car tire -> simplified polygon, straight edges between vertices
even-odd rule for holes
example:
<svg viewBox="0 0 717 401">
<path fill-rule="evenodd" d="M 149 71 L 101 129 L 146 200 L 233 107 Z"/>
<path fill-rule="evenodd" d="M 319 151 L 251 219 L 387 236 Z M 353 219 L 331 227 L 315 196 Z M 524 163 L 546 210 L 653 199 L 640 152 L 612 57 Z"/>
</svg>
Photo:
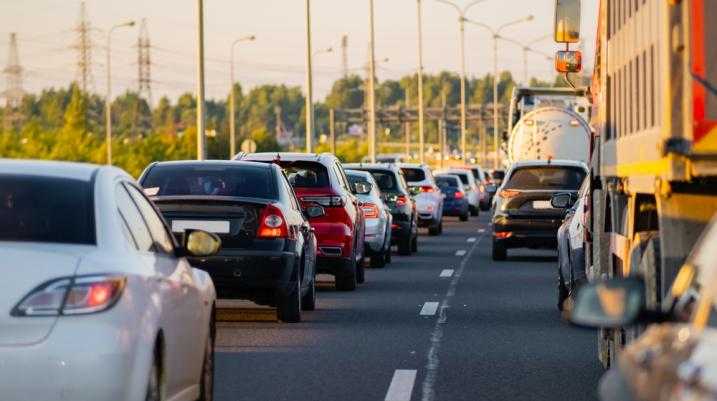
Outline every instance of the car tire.
<svg viewBox="0 0 717 401">
<path fill-rule="evenodd" d="M 381 253 L 379 253 L 375 254 L 370 257 L 370 266 L 373 268 L 384 268 L 387 262 L 386 257 L 386 253 L 385 251 L 381 251 Z"/>
<path fill-rule="evenodd" d="M 153 360 L 148 379 L 147 390 L 146 389 L 145 401 L 161 401 L 162 397 L 161 380 L 160 356 L 155 349 Z"/>
<path fill-rule="evenodd" d="M 358 263 L 357 261 L 356 276 L 356 280 L 358 284 L 363 284 L 365 281 L 365 269 L 363 261 L 363 257 Z"/>
<path fill-rule="evenodd" d="M 493 240 L 492 247 L 492 259 L 495 261 L 502 261 L 506 260 L 507 256 L 507 250 L 504 244 L 499 241 Z"/>
<path fill-rule="evenodd" d="M 479 216 L 479 211 L 478 207 L 472 206 L 469 207 L 470 211 L 470 215 L 474 217 Z"/>
<path fill-rule="evenodd" d="M 401 255 L 406 256 L 411 254 L 411 238 L 412 237 L 408 236 L 407 237 L 400 240 L 399 239 L 398 247 L 398 251 L 399 255 Z"/>
<path fill-rule="evenodd" d="M 311 311 L 315 310 L 316 306 L 316 279 L 315 276 L 309 286 L 309 288 L 302 298 L 301 303 L 301 309 L 305 311 Z"/>
<path fill-rule="evenodd" d="M 441 225 L 442 223 L 440 221 L 434 225 L 429 227 L 428 232 L 430 236 L 436 236 L 440 234 L 441 232 Z"/>
<path fill-rule="evenodd" d="M 278 320 L 288 323 L 296 323 L 301 321 L 301 298 L 300 281 L 297 277 L 297 280 L 293 281 L 290 289 L 286 294 L 282 294 L 279 298 L 279 301 L 277 307 L 277 316 Z"/>
<path fill-rule="evenodd" d="M 213 316 L 212 316 L 209 329 L 209 335 L 207 339 L 204 359 L 202 369 L 202 375 L 200 385 L 200 396 L 197 401 L 212 401 L 214 398 L 214 380 L 215 360 L 214 356 L 215 332 L 215 322 Z"/>
<path fill-rule="evenodd" d="M 439 235 L 443 233 L 443 228 L 442 219 L 439 224 Z"/>
<path fill-rule="evenodd" d="M 569 291 L 564 282 L 561 274 L 559 273 L 558 277 L 557 294 L 557 308 L 559 312 L 563 312 L 564 308 L 564 304 L 569 295 Z"/>
<path fill-rule="evenodd" d="M 355 259 L 352 257 L 348 263 L 347 261 L 347 267 L 338 272 L 335 277 L 335 286 L 337 290 L 342 291 L 352 291 L 356 289 L 357 285 L 357 268 Z"/>
<path fill-rule="evenodd" d="M 459 216 L 459 219 L 461 222 L 465 222 L 469 220 L 469 213 L 467 212 Z"/>
<path fill-rule="evenodd" d="M 411 252 L 416 253 L 414 252 L 418 252 L 418 235 L 414 236 L 411 242 Z"/>
<path fill-rule="evenodd" d="M 390 244 L 389 244 L 386 249 L 385 252 L 385 260 L 387 264 L 390 264 L 392 261 L 392 250 Z"/>
</svg>

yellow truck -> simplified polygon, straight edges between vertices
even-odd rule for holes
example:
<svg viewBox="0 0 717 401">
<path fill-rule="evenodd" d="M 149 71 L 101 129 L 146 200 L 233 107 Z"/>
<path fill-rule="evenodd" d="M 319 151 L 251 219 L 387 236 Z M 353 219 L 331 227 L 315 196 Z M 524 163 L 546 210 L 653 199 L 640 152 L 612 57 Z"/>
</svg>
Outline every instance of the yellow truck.
<svg viewBox="0 0 717 401">
<path fill-rule="evenodd" d="M 585 246 L 589 278 L 642 276 L 646 284 L 648 305 L 658 307 L 669 290 L 675 276 L 705 226 L 717 210 L 717 23 L 717 0 L 600 0 L 598 13 L 595 61 L 590 91 L 593 138 L 590 164 L 592 198 L 588 205 L 591 223 Z M 555 38 L 557 42 L 566 44 L 566 51 L 557 52 L 556 62 L 559 72 L 577 72 L 581 60 L 580 53 L 569 51 L 569 44 L 579 40 L 580 0 L 556 0 Z M 625 343 L 636 337 L 636 329 L 601 330 L 598 340 L 601 360 L 607 367 Z"/>
</svg>

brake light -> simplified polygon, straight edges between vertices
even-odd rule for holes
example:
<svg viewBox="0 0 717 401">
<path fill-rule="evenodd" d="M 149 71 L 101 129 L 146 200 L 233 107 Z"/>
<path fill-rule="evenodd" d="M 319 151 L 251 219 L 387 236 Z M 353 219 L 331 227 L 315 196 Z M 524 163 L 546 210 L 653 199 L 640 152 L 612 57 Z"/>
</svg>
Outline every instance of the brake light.
<svg viewBox="0 0 717 401">
<path fill-rule="evenodd" d="M 503 198 L 512 198 L 518 196 L 520 193 L 520 191 L 507 189 L 505 189 L 500 191 L 499 196 Z"/>
<path fill-rule="evenodd" d="M 480 186 L 480 190 L 481 192 L 485 192 L 486 190 L 486 189 L 485 185 L 481 184 Z"/>
<path fill-rule="evenodd" d="M 106 310 L 113 306 L 120 297 L 126 284 L 125 276 L 97 275 L 56 279 L 42 285 L 31 292 L 12 310 L 11 315 L 18 317 L 73 315 L 85 314 L 99 312 Z"/>
<path fill-rule="evenodd" d="M 311 203 L 315 203 L 325 207 L 340 207 L 344 206 L 344 199 L 340 196 L 335 196 L 305 196 L 300 199 L 304 202 Z"/>
<path fill-rule="evenodd" d="M 260 224 L 257 230 L 257 237 L 262 238 L 290 238 L 287 225 L 280 209 L 273 205 L 269 205 L 264 208 L 260 217 Z"/>
<path fill-rule="evenodd" d="M 463 192 L 455 192 L 454 194 L 454 198 L 457 199 L 461 199 L 465 197 L 463 196 L 465 196 Z"/>
<path fill-rule="evenodd" d="M 372 203 L 365 203 L 361 208 L 362 211 L 365 218 L 378 218 L 379 216 L 379 210 L 376 204 Z"/>
<path fill-rule="evenodd" d="M 496 232 L 495 231 L 494 236 L 496 239 L 505 239 L 510 237 L 514 234 L 511 232 Z"/>
<path fill-rule="evenodd" d="M 422 186 L 420 187 L 421 191 L 422 192 L 426 193 L 430 193 L 435 192 L 435 188 L 433 186 L 427 185 L 429 186 Z"/>
<path fill-rule="evenodd" d="M 407 203 L 408 205 L 408 197 L 404 195 L 399 195 L 397 196 L 396 197 L 395 204 L 398 206 L 405 206 Z"/>
</svg>

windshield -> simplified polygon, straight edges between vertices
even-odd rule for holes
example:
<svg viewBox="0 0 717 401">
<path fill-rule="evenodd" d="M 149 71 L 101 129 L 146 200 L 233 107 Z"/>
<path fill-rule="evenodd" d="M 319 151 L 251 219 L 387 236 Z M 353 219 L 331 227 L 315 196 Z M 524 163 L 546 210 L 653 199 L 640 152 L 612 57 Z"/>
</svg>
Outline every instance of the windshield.
<svg viewBox="0 0 717 401">
<path fill-rule="evenodd" d="M 94 210 L 90 182 L 86 181 L 58 178 L 5 175 L 0 175 L 0 241 L 20 241 L 77 244 L 95 244 Z"/>
<path fill-rule="evenodd" d="M 417 182 L 425 180 L 426 178 L 425 172 L 419 168 L 401 168 L 402 171 L 407 182 Z"/>
<path fill-rule="evenodd" d="M 296 188 L 321 188 L 330 187 L 329 175 L 327 170 L 321 163 L 307 162 L 301 161 L 299 162 L 280 162 L 279 164 L 284 170 L 288 178 L 291 185 Z"/>
<path fill-rule="evenodd" d="M 457 179 L 452 177 L 451 177 L 440 176 L 436 177 L 436 182 L 439 187 L 443 189 L 444 188 L 458 188 L 458 184 Z"/>
<path fill-rule="evenodd" d="M 386 171 L 374 170 L 370 172 L 379 187 L 381 191 L 395 192 L 399 190 L 398 183 L 392 171 Z"/>
<path fill-rule="evenodd" d="M 542 166 L 524 167 L 514 170 L 505 187 L 507 189 L 536 190 L 577 190 L 581 185 L 586 174 L 584 170 L 578 167 Z"/>
<path fill-rule="evenodd" d="M 268 199 L 277 199 L 277 192 L 271 170 L 264 167 L 239 165 L 235 166 L 225 165 L 205 165 L 188 164 L 184 165 L 159 165 L 151 168 L 146 177 L 142 180 L 141 184 L 148 196 L 216 196 L 249 197 Z"/>
<path fill-rule="evenodd" d="M 460 178 L 463 185 L 468 185 L 469 183 L 468 174 L 465 172 L 452 172 L 449 174 L 452 174 L 457 176 Z"/>
</svg>

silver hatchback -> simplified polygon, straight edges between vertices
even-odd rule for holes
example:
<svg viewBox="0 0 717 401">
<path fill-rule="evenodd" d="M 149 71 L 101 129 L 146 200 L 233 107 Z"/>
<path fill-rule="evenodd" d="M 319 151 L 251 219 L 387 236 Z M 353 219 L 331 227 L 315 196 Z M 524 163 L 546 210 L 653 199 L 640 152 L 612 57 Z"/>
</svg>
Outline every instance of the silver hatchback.
<svg viewBox="0 0 717 401">
<path fill-rule="evenodd" d="M 365 220 L 365 231 L 364 240 L 366 253 L 370 258 L 372 267 L 376 267 L 381 268 L 391 261 L 391 232 L 392 216 L 388 207 L 381 198 L 381 194 L 378 186 L 371 173 L 365 171 L 351 170 L 346 170 L 347 177 L 352 186 L 356 187 L 356 183 L 364 183 L 365 192 L 356 194 L 360 202 L 360 209 L 362 210 Z"/>
</svg>

